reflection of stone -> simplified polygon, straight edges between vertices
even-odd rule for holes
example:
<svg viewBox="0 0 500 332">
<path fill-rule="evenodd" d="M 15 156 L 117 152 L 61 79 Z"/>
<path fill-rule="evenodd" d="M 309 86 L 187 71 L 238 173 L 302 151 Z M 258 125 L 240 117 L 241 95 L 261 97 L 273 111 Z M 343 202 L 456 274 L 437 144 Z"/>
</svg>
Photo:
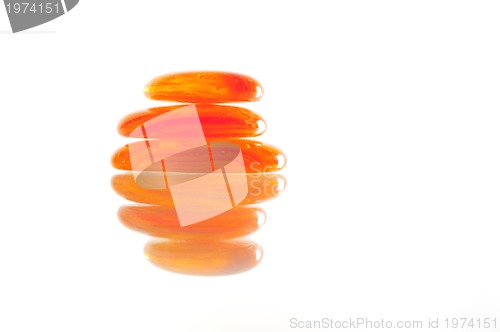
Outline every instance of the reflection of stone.
<svg viewBox="0 0 500 332">
<path fill-rule="evenodd" d="M 203 222 L 190 225 L 184 227 L 180 227 L 176 212 L 174 208 L 167 206 L 159 206 L 145 205 L 141 206 L 125 205 L 120 208 L 118 212 L 119 218 L 123 224 L 133 230 L 157 237 L 179 240 L 208 239 L 226 239 L 235 238 L 248 235 L 254 232 L 258 229 L 265 223 L 266 215 L 263 209 L 255 207 L 237 207 L 223 213 L 215 217 L 208 219 Z"/>
<path fill-rule="evenodd" d="M 112 179 L 111 183 L 114 190 L 121 196 L 131 201 L 144 204 L 148 204 L 168 206 L 174 206 L 171 196 L 170 190 L 166 189 L 146 189 L 141 187 L 136 184 L 133 175 L 129 174 L 117 174 Z M 264 173 L 260 174 L 247 174 L 248 193 L 244 200 L 238 205 L 243 205 L 254 204 L 269 200 L 276 197 L 284 191 L 286 184 L 286 180 L 284 176 L 276 173 Z M 213 204 L 218 204 L 218 197 L 208 197 L 204 204 L 210 205 Z M 187 204 L 193 198 L 189 196 L 186 196 Z M 211 183 L 208 183 L 205 190 L 209 189 Z"/>
<path fill-rule="evenodd" d="M 263 255 L 263 251 L 261 247 L 252 241 L 242 239 L 240 240 L 214 241 L 200 240 L 180 241 L 158 240 L 150 240 L 146 245 L 144 249 L 145 256 L 154 264 L 159 267 L 171 271 L 185 274 L 210 276 L 234 274 L 247 271 L 255 267 L 261 260 Z"/>
</svg>

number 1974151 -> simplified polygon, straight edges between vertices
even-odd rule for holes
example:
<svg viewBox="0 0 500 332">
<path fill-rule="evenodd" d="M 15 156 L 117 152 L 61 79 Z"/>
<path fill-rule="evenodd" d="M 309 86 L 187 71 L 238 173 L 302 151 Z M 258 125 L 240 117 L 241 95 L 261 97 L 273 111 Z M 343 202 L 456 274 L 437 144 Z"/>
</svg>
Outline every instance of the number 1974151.
<svg viewBox="0 0 500 332">
<path fill-rule="evenodd" d="M 45 14 L 57 13 L 61 10 L 59 3 L 38 3 L 21 2 L 19 3 L 7 3 L 6 5 L 7 11 L 9 14 L 13 13 L 17 14 L 21 13 L 26 14 L 40 14 L 47 13 Z"/>
</svg>

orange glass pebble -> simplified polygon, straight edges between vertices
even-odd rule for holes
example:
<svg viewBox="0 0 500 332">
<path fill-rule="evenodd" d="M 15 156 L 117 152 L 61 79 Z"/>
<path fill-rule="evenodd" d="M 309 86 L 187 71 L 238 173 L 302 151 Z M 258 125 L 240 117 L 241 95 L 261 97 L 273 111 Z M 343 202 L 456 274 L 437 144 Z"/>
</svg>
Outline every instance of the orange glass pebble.
<svg viewBox="0 0 500 332">
<path fill-rule="evenodd" d="M 155 100 L 159 100 L 192 103 L 218 103 L 241 102 L 251 102 L 259 100 L 263 94 L 262 86 L 255 79 L 241 74 L 222 72 L 186 72 L 184 73 L 171 74 L 158 77 L 149 82 L 145 88 L 144 92 L 147 97 Z"/>
<path fill-rule="evenodd" d="M 283 152 L 279 149 L 271 145 L 265 144 L 258 141 L 250 140 L 235 139 L 233 140 L 226 140 L 224 141 L 236 144 L 240 147 L 245 165 L 246 173 L 254 173 L 275 172 L 281 170 L 286 164 L 286 158 Z M 129 147 L 132 146 L 133 148 L 143 146 L 143 144 L 139 142 L 135 142 L 124 146 L 116 151 L 113 156 L 111 162 L 114 168 L 122 170 L 132 170 L 130 159 Z M 163 141 L 156 141 L 159 151 L 161 151 L 161 145 Z M 164 141 L 166 151 L 169 147 L 170 146 L 168 141 Z M 150 161 L 147 157 L 144 163 L 149 163 Z M 217 142 L 215 139 L 208 142 Z"/>
<path fill-rule="evenodd" d="M 133 174 L 117 174 L 112 179 L 112 186 L 116 193 L 128 200 L 139 203 L 146 204 L 169 206 L 174 209 L 174 205 L 170 191 L 167 189 L 147 189 L 140 186 L 136 183 Z M 286 184 L 286 180 L 284 176 L 274 173 L 262 173 L 258 174 L 250 174 L 246 175 L 248 188 L 248 193 L 246 197 L 239 205 L 245 205 L 259 203 L 277 197 L 280 193 L 284 191 Z M 221 197 L 214 196 L 210 200 L 198 203 L 208 206 L 212 206 L 224 203 Z M 208 182 L 204 184 L 207 188 L 200 188 L 199 191 L 207 191 L 215 186 Z M 184 197 L 188 202 L 192 201 L 192 197 Z M 180 178 L 185 175 L 179 175 Z"/>
<path fill-rule="evenodd" d="M 206 276 L 229 275 L 244 272 L 253 268 L 261 261 L 263 254 L 262 248 L 254 242 L 246 240 L 212 241 L 180 241 L 158 240 L 150 240 L 146 245 L 144 249 L 145 256 L 150 262 L 159 267 L 170 271 L 184 274 Z"/>
<path fill-rule="evenodd" d="M 254 207 L 236 207 L 224 213 L 202 222 L 183 227 L 179 226 L 179 221 L 175 209 L 169 206 L 137 206 L 127 205 L 120 208 L 118 212 L 119 218 L 124 225 L 133 230 L 153 236 L 158 237 L 178 240 L 207 239 L 227 239 L 245 236 L 256 231 L 260 227 L 264 224 L 266 216 L 262 209 Z"/>
<path fill-rule="evenodd" d="M 212 104 L 197 104 L 196 108 L 204 134 L 207 139 L 214 138 L 241 138 L 258 136 L 264 133 L 266 129 L 266 124 L 263 118 L 259 115 L 245 108 L 233 106 Z M 142 134 L 138 135 L 134 130 L 148 121 L 163 114 L 188 105 L 183 104 L 164 107 L 152 108 L 145 111 L 133 113 L 128 115 L 121 120 L 118 127 L 118 131 L 122 136 L 138 138 L 145 138 Z M 166 125 L 162 128 L 164 135 L 158 135 L 154 137 L 148 136 L 153 139 L 171 137 L 177 134 L 181 135 L 190 128 L 185 128 L 185 126 L 178 126 L 174 127 Z"/>
</svg>

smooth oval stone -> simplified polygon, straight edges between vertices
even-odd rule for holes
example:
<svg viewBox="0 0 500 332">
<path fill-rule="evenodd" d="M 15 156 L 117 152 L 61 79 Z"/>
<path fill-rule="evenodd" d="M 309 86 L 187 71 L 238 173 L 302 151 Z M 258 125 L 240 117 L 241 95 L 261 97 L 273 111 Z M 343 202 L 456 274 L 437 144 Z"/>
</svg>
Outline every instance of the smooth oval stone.
<svg viewBox="0 0 500 332">
<path fill-rule="evenodd" d="M 182 73 L 169 74 L 155 78 L 146 85 L 144 92 L 147 97 L 156 100 L 193 103 L 217 103 L 240 102 L 252 102 L 261 99 L 263 92 L 262 86 L 254 79 L 245 75 L 233 73 L 221 72 L 186 72 Z"/>
<path fill-rule="evenodd" d="M 216 138 L 236 138 L 255 137 L 264 133 L 266 129 L 266 123 L 262 117 L 248 109 L 234 106 L 211 104 L 196 104 L 196 108 L 205 138 L 209 139 Z M 137 138 L 144 138 L 143 132 L 134 130 L 141 126 L 147 126 L 147 122 L 164 114 L 189 105 L 182 104 L 164 107 L 153 108 L 143 111 L 130 114 L 124 117 L 120 122 L 118 126 L 118 132 L 123 136 Z M 184 125 L 178 126 L 170 126 L 167 119 L 155 122 L 155 127 L 160 129 L 148 134 L 148 138 L 156 139 L 175 136 L 182 137 L 184 133 L 189 131 L 191 124 L 179 122 Z"/>
<path fill-rule="evenodd" d="M 116 193 L 128 200 L 139 203 L 174 207 L 174 203 L 169 189 L 147 189 L 136 184 L 133 174 L 128 173 L 126 174 L 119 174 L 112 177 L 111 184 Z M 262 202 L 276 197 L 284 191 L 286 187 L 286 178 L 280 174 L 272 173 L 262 173 L 260 174 L 246 174 L 247 179 L 248 193 L 239 205 L 248 205 Z M 222 197 L 214 196 L 209 199 L 198 203 L 210 206 L 216 206 L 223 205 L 225 202 Z M 206 182 L 204 186 L 197 189 L 201 192 L 211 190 L 212 186 L 211 182 Z M 179 199 L 185 200 L 186 205 L 193 202 L 193 195 L 188 195 Z M 180 179 L 185 175 L 179 174 Z M 214 183 L 214 186 L 218 184 Z"/>
<path fill-rule="evenodd" d="M 279 171 L 285 167 L 286 163 L 286 155 L 279 149 L 271 145 L 252 140 L 235 139 L 223 141 L 238 145 L 241 150 L 245 166 L 246 173 L 266 173 Z M 112 157 L 111 162 L 113 167 L 117 169 L 130 171 L 132 168 L 130 160 L 130 147 L 135 151 L 146 148 L 143 142 L 135 142 L 126 145 L 116 151 Z M 171 141 L 156 140 L 155 145 L 159 155 L 160 153 L 163 145 L 166 152 L 170 147 Z M 150 163 L 150 158 L 148 153 L 144 153 L 144 163 Z M 212 139 L 209 143 L 214 142 L 220 142 Z M 195 159 L 191 158 L 191 163 L 195 162 Z M 190 165 L 186 165 L 186 169 L 190 169 Z"/>
<path fill-rule="evenodd" d="M 227 239 L 245 236 L 254 232 L 264 224 L 266 217 L 264 210 L 254 207 L 237 207 L 219 215 L 201 222 L 183 227 L 181 227 L 175 209 L 170 206 L 136 206 L 129 205 L 120 207 L 118 214 L 120 221 L 127 227 L 135 231 L 147 234 L 152 236 L 177 240 L 208 239 Z"/>
<path fill-rule="evenodd" d="M 145 245 L 144 252 L 147 259 L 156 266 L 169 271 L 183 274 L 203 276 L 215 276 L 235 274 L 247 271 L 257 266 L 263 257 L 263 250 L 259 245 L 251 241 L 247 240 L 213 241 L 178 241 L 160 240 L 151 240 Z"/>
</svg>

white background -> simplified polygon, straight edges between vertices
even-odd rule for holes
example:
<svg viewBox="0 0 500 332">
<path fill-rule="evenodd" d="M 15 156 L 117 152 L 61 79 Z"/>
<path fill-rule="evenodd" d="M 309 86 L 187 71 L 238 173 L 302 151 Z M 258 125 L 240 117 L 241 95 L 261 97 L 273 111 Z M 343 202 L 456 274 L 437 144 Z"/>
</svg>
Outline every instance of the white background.
<svg viewBox="0 0 500 332">
<path fill-rule="evenodd" d="M 496 317 L 500 328 L 499 220 L 500 216 L 500 2 L 492 1 L 96 1 L 84 0 L 65 16 L 24 33 L 12 35 L 4 8 L 0 8 L 0 149 L 1 192 L 0 231 L 0 331 L 289 331 L 292 316 L 302 320 L 357 318 L 396 320 L 459 317 Z M 286 151 L 288 188 L 281 197 L 265 205 L 269 222 L 251 238 L 264 247 L 264 260 L 256 269 L 241 275 L 210 278 L 182 276 L 157 269 L 143 258 L 142 249 L 147 237 L 124 228 L 116 218 L 116 209 L 125 202 L 110 187 L 112 152 L 127 141 L 116 133 L 116 124 L 125 114 L 156 104 L 143 97 L 142 88 L 151 78 L 164 73 L 203 69 L 241 72 L 257 78 L 265 88 L 264 100 L 247 106 L 264 116 L 270 126 L 262 139 Z"/>
</svg>

